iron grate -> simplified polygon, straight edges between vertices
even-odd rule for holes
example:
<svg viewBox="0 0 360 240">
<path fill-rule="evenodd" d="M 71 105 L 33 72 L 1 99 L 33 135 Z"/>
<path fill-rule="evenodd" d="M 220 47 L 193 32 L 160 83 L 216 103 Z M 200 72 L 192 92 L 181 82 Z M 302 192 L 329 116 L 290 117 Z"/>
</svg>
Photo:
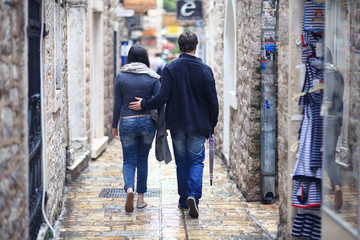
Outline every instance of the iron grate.
<svg viewBox="0 0 360 240">
<path fill-rule="evenodd" d="M 126 193 L 124 189 L 120 188 L 106 188 L 102 189 L 99 195 L 100 198 L 126 198 Z M 145 197 L 148 198 L 155 197 L 159 197 L 160 195 L 160 189 L 158 188 L 149 188 L 145 194 Z M 135 189 L 135 197 L 137 197 L 137 194 Z"/>
</svg>

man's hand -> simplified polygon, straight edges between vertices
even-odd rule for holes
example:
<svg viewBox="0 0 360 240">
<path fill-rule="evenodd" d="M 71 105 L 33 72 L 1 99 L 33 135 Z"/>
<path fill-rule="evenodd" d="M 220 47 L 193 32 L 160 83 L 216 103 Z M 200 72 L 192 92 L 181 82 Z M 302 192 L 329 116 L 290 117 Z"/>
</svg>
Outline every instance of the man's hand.
<svg viewBox="0 0 360 240">
<path fill-rule="evenodd" d="M 112 135 L 115 139 L 119 140 L 119 138 L 118 129 L 116 128 L 112 128 Z"/>
<path fill-rule="evenodd" d="M 142 98 L 135 97 L 135 99 L 138 101 L 132 102 L 129 103 L 129 107 L 130 109 L 138 111 L 138 110 L 142 110 L 141 105 Z"/>
</svg>

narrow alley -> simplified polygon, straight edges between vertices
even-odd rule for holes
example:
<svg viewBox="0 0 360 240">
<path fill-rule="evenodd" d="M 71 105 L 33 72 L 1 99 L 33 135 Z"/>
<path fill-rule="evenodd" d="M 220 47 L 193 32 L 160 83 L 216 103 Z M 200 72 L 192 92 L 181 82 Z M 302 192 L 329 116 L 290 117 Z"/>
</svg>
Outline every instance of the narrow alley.
<svg viewBox="0 0 360 240">
<path fill-rule="evenodd" d="M 0 0 L 0 102 L 0 240 L 187 239 L 274 240 L 360 240 L 360 0 L 110 0 Z M 178 208 L 179 198 L 175 158 L 168 164 L 156 161 L 154 145 L 162 142 L 165 130 L 173 131 L 173 142 L 183 142 L 183 134 L 193 134 L 194 139 L 186 143 L 185 148 L 200 148 L 203 160 L 202 142 L 195 138 L 212 133 L 216 140 L 213 186 L 210 185 L 208 141 L 206 147 L 205 164 L 198 218 L 191 218 L 189 212 Z M 165 125 L 157 121 L 157 134 L 150 152 L 145 208 L 132 210 L 129 200 L 125 211 L 126 193 L 124 189 L 123 156 L 134 150 L 132 141 L 122 134 L 124 149 L 117 137 L 118 130 L 133 130 L 118 122 L 120 118 L 134 117 L 142 124 L 134 125 L 133 119 L 123 120 L 136 130 L 147 127 L 146 140 L 150 140 L 151 111 L 165 104 Z M 196 189 L 185 194 L 193 216 L 197 216 L 196 202 L 199 195 L 200 169 L 197 164 L 190 181 L 179 166 L 180 192 L 184 192 L 186 181 Z M 179 162 L 186 155 L 179 143 L 176 149 Z M 161 158 L 168 160 L 169 152 L 164 147 L 165 153 Z M 139 176 L 144 176 L 146 169 L 140 167 Z M 144 186 L 140 179 L 139 192 L 143 193 Z M 151 141 L 143 142 L 147 152 Z"/>
<path fill-rule="evenodd" d="M 150 206 L 143 209 L 135 209 L 133 213 L 127 214 L 124 209 L 125 198 L 126 194 L 123 192 L 122 159 L 121 146 L 120 142 L 112 140 L 105 151 L 96 161 L 91 161 L 88 168 L 73 182 L 67 186 L 62 214 L 55 225 L 56 233 L 56 239 L 235 239 L 250 240 L 275 239 L 278 225 L 278 204 L 267 205 L 257 202 L 246 202 L 236 188 L 235 184 L 230 180 L 220 159 L 215 158 L 213 186 L 209 185 L 209 172 L 208 159 L 206 155 L 203 183 L 203 196 L 199 204 L 200 215 L 198 219 L 191 218 L 188 214 L 177 207 L 178 197 L 176 179 L 176 169 L 174 160 L 167 165 L 159 162 L 155 159 L 154 146 L 150 152 L 149 161 L 148 192 L 145 197 Z"/>
</svg>

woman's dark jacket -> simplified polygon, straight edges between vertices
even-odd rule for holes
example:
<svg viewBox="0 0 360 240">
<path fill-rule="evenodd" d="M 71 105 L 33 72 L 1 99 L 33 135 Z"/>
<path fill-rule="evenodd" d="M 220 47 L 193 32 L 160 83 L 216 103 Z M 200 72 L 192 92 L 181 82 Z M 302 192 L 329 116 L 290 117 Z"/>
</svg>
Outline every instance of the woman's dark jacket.
<svg viewBox="0 0 360 240">
<path fill-rule="evenodd" d="M 150 114 L 150 110 L 145 110 L 137 111 L 129 109 L 129 103 L 135 101 L 135 97 L 146 98 L 150 98 L 158 92 L 160 88 L 160 84 L 159 80 L 150 76 L 146 74 L 138 74 L 125 72 L 121 72 L 116 76 L 115 83 L 115 101 L 114 106 L 112 127 L 117 129 L 120 116 L 128 116 L 146 114 Z"/>
</svg>

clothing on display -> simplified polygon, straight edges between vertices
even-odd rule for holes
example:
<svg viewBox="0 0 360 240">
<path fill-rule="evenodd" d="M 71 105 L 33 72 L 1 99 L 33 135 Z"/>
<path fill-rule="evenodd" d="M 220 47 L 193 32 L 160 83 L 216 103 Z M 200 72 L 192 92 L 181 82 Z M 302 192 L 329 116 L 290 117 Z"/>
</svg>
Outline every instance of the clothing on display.
<svg viewBox="0 0 360 240">
<path fill-rule="evenodd" d="M 323 3 L 317 3 L 316 1 L 313 0 L 309 1 L 305 4 L 304 13 L 304 30 L 309 31 L 317 32 L 324 31 L 325 23 L 325 4 Z"/>
<path fill-rule="evenodd" d="M 292 235 L 298 237 L 303 236 L 312 239 L 321 239 L 321 217 L 320 212 L 321 200 L 322 158 L 322 152 L 323 120 L 320 114 L 323 97 L 323 90 L 311 91 L 315 88 L 318 88 L 323 81 L 324 77 L 323 62 L 323 35 L 325 20 L 325 3 L 321 3 L 311 0 L 306 3 L 304 8 L 303 29 L 301 36 L 302 42 L 302 53 L 301 58 L 306 67 L 305 79 L 303 85 L 302 92 L 304 93 L 300 98 L 299 105 L 303 107 L 303 117 L 299 134 L 299 145 L 296 163 L 292 175 L 294 182 L 294 186 L 292 198 L 292 206 L 297 207 L 298 211 L 293 226 Z"/>
</svg>

